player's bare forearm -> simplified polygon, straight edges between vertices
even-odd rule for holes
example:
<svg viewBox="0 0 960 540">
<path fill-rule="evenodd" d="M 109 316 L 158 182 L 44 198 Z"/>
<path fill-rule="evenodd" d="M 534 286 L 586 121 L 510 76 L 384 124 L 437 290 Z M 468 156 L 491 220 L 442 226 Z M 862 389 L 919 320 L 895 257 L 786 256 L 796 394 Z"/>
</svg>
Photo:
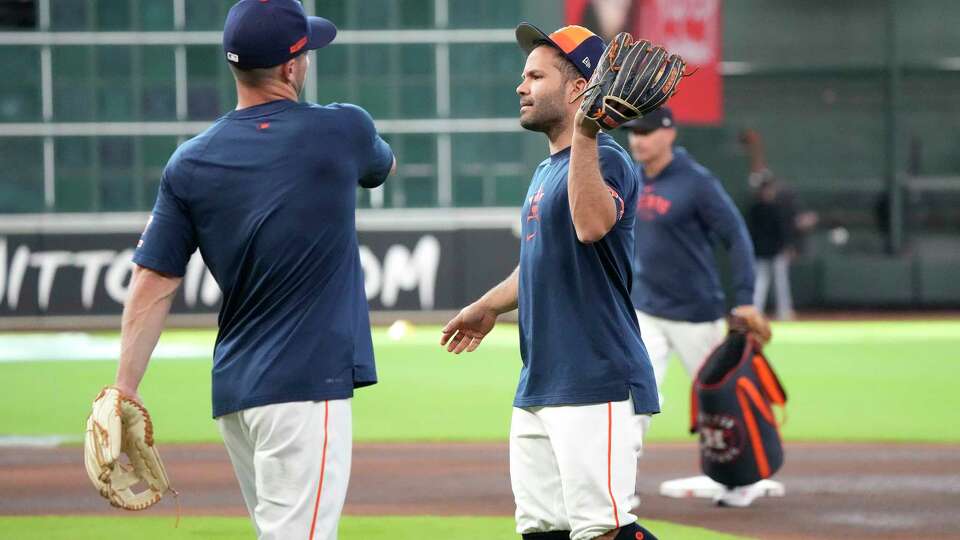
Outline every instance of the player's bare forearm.
<svg viewBox="0 0 960 540">
<path fill-rule="evenodd" d="M 515 310 L 518 306 L 518 297 L 519 267 L 516 267 L 513 271 L 507 278 L 484 294 L 477 302 L 482 305 L 493 311 L 498 315 Z"/>
<path fill-rule="evenodd" d="M 568 197 L 572 220 L 579 240 L 584 243 L 591 243 L 601 240 L 612 228 L 616 222 L 616 205 L 600 172 L 597 138 L 579 129 L 574 131 L 568 177 Z"/>
<path fill-rule="evenodd" d="M 170 276 L 136 265 L 132 273 L 129 295 L 124 306 L 121 330 L 121 350 L 115 385 L 124 393 L 135 396 L 161 332 L 170 309 L 175 293 L 183 278 Z"/>
</svg>

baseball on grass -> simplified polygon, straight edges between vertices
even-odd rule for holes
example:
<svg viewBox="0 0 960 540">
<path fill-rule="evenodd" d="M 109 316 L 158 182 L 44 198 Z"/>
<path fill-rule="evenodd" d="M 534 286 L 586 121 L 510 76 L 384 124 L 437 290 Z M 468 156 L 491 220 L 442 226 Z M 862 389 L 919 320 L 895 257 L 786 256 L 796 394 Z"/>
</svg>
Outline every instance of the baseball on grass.
<svg viewBox="0 0 960 540">
<path fill-rule="evenodd" d="M 388 329 L 387 334 L 390 339 L 394 341 L 398 341 L 413 333 L 414 328 L 412 323 L 406 320 L 396 320 Z"/>
</svg>

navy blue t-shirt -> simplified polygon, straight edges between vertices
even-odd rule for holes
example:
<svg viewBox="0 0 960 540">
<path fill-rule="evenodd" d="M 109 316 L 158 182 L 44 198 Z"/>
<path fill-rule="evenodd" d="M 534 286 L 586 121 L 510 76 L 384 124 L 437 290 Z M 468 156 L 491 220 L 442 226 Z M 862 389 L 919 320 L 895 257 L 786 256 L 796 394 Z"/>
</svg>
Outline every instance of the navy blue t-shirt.
<svg viewBox="0 0 960 540">
<path fill-rule="evenodd" d="M 570 148 L 557 152 L 541 163 L 534 173 L 522 211 L 523 224 L 520 256 L 518 293 L 521 353 L 523 364 L 514 407 L 600 403 L 625 400 L 632 395 L 636 414 L 659 413 L 655 380 L 630 299 L 634 235 L 633 231 L 638 180 L 629 155 L 609 136 L 602 133 L 598 137 L 600 169 L 617 205 L 618 221 L 603 239 L 590 245 L 578 241 L 570 211 L 567 188 Z"/>
<path fill-rule="evenodd" d="M 281 100 L 230 112 L 176 150 L 164 170 L 155 207 L 134 256 L 135 264 L 180 277 L 197 246 L 223 293 L 212 373 L 213 417 L 252 407 L 281 402 L 348 398 L 355 388 L 377 382 L 355 223 L 356 186 L 378 187 L 389 173 L 394 159 L 390 147 L 379 137 L 367 111 L 349 104 L 317 105 Z"/>
<path fill-rule="evenodd" d="M 637 202 L 636 283 L 633 292 L 633 300 L 638 310 L 654 316 L 678 321 L 701 322 L 713 321 L 723 317 L 726 311 L 725 301 L 713 248 L 716 241 L 722 243 L 729 252 L 733 277 L 734 300 L 738 306 L 753 304 L 754 274 L 754 259 L 753 246 L 742 216 L 718 180 L 705 168 L 699 164 L 682 148 L 674 148 L 674 159 L 654 178 L 645 178 L 641 166 L 637 166 L 643 188 Z"/>
</svg>

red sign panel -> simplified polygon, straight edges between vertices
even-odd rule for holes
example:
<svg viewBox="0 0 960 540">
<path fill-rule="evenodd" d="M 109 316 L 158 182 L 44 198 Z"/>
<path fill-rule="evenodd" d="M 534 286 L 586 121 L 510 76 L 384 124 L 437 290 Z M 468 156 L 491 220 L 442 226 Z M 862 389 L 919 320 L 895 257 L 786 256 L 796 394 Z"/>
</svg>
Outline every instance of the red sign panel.
<svg viewBox="0 0 960 540">
<path fill-rule="evenodd" d="M 621 31 L 629 31 L 637 39 L 643 38 L 663 46 L 670 52 L 680 54 L 688 63 L 687 72 L 696 71 L 694 76 L 683 79 L 677 93 L 669 102 L 677 121 L 687 124 L 714 125 L 721 123 L 723 118 L 722 97 L 722 80 L 719 69 L 721 57 L 721 0 L 566 0 L 565 15 L 567 24 L 582 24 L 608 40 Z"/>
</svg>

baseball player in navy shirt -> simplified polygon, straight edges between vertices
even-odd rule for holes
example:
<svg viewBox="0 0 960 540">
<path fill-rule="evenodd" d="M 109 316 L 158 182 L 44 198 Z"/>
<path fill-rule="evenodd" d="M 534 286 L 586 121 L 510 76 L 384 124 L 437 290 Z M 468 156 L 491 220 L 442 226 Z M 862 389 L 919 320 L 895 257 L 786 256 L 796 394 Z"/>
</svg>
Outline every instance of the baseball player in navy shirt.
<svg viewBox="0 0 960 540">
<path fill-rule="evenodd" d="M 516 29 L 518 45 L 528 54 L 519 88 L 521 126 L 547 135 L 550 154 L 535 170 L 521 214 L 523 222 L 519 266 L 507 279 L 458 314 L 443 330 L 442 342 L 450 352 L 475 351 L 501 314 L 519 308 L 520 348 L 523 365 L 514 404 L 510 436 L 510 472 L 516 507 L 517 532 L 526 540 L 655 538 L 639 525 L 631 511 L 643 433 L 651 415 L 659 411 L 654 376 L 642 342 L 630 298 L 633 276 L 634 225 L 638 180 L 629 156 L 612 138 L 580 123 L 579 99 L 604 49 L 604 42 L 585 28 L 570 25 L 548 35 L 525 22 Z"/>
<path fill-rule="evenodd" d="M 733 314 L 738 315 L 759 314 L 753 305 L 754 279 L 754 260 L 753 245 L 742 216 L 717 178 L 681 147 L 674 147 L 676 132 L 671 109 L 664 107 L 625 125 L 629 132 L 629 144 L 641 181 L 641 192 L 637 200 L 635 286 L 632 293 L 642 336 L 651 360 L 658 388 L 663 382 L 671 352 L 676 351 L 689 377 L 694 377 L 709 354 L 723 340 L 726 333 L 725 315 L 728 311 L 714 254 L 714 246 L 718 241 L 728 251 L 733 279 Z M 723 491 L 721 485 L 710 482 L 717 493 L 718 502 L 734 506 L 747 506 L 754 496 L 749 487 Z"/>
<path fill-rule="evenodd" d="M 296 0 L 242 0 L 229 11 L 223 34 L 224 53 L 236 80 L 238 104 L 205 131 L 177 148 L 164 170 L 155 207 L 134 256 L 135 266 L 122 324 L 122 350 L 116 383 L 123 393 L 135 396 L 190 256 L 198 248 L 223 293 L 212 371 L 213 411 L 240 484 L 242 494 L 259 539 L 335 539 L 350 472 L 352 436 L 351 399 L 354 389 L 377 382 L 355 225 L 356 187 L 378 187 L 396 165 L 392 151 L 376 132 L 371 117 L 360 107 L 344 104 L 321 106 L 298 102 L 309 63 L 306 51 L 323 47 L 335 39 L 336 27 L 324 18 L 308 17 Z"/>
</svg>

